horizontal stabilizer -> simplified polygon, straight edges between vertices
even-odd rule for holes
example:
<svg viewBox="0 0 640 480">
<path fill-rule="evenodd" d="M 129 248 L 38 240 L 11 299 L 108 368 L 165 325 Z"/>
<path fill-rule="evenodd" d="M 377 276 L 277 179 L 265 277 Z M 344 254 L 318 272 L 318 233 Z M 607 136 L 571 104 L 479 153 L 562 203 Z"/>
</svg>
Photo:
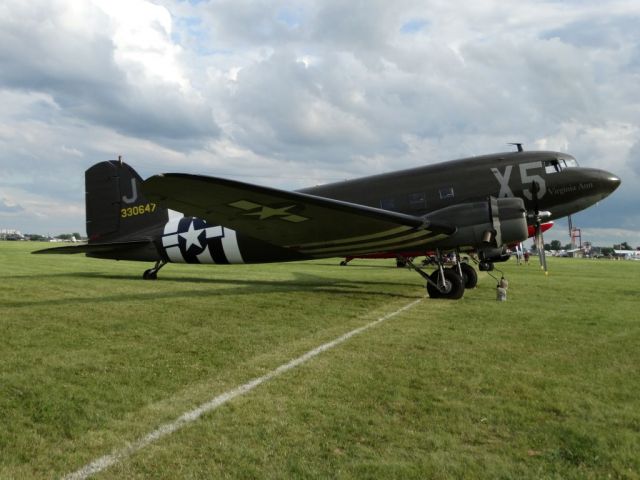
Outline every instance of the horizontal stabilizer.
<svg viewBox="0 0 640 480">
<path fill-rule="evenodd" d="M 34 254 L 67 254 L 90 253 L 104 253 L 118 251 L 125 251 L 131 249 L 135 249 L 150 244 L 152 240 L 140 240 L 138 241 L 102 243 L 92 243 L 48 248 L 31 252 Z"/>
</svg>

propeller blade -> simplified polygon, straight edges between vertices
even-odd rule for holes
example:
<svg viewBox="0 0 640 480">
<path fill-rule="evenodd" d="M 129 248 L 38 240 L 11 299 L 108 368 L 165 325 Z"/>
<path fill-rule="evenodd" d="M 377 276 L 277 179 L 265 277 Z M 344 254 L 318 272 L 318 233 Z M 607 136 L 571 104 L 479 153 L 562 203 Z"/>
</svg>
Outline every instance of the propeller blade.
<svg viewBox="0 0 640 480">
<path fill-rule="evenodd" d="M 546 254 L 544 246 L 544 241 L 541 223 L 541 216 L 539 208 L 538 195 L 540 188 L 537 182 L 533 181 L 531 185 L 531 191 L 534 210 L 535 239 L 536 247 L 538 252 L 541 268 L 547 274 L 548 272 L 546 260 Z"/>
<path fill-rule="evenodd" d="M 538 194 L 540 189 L 539 184 L 535 181 L 534 180 L 531 184 L 531 189 L 530 189 L 532 197 L 532 201 L 534 209 L 534 213 L 536 217 L 539 215 L 539 203 Z"/>
<path fill-rule="evenodd" d="M 541 269 L 543 269 L 546 275 L 548 271 L 546 259 L 546 254 L 544 246 L 544 241 L 543 234 L 541 224 L 538 220 L 536 224 L 535 239 L 536 245 L 538 252 L 540 263 Z"/>
</svg>

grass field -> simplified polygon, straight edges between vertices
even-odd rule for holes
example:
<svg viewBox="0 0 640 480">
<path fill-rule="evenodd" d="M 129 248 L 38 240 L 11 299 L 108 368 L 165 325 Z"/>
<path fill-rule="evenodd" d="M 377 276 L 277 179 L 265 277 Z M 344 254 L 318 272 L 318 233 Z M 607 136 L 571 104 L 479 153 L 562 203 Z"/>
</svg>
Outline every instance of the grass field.
<svg viewBox="0 0 640 480">
<path fill-rule="evenodd" d="M 96 475 L 100 478 L 564 478 L 640 478 L 640 262 L 551 259 L 548 278 L 534 265 L 503 264 L 510 285 L 508 302 L 495 302 L 495 281 L 481 273 L 479 286 L 459 301 L 422 299 L 417 305 L 241 396 Z M 121 448 L 214 397 L 259 376 L 320 345 L 425 296 L 423 282 L 416 273 L 393 267 L 393 261 L 355 261 L 349 267 L 337 267 L 338 260 L 251 266 L 166 266 L 156 282 L 139 280 L 146 264 L 88 259 L 81 256 L 28 254 L 42 244 L 0 241 L 0 479 L 59 478 L 102 456 Z"/>
</svg>

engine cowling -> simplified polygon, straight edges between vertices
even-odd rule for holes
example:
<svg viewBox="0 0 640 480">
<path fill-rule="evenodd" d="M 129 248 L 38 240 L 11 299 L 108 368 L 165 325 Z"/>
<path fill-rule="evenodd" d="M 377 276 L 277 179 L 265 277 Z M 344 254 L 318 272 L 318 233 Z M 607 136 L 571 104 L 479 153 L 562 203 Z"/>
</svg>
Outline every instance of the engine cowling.
<svg viewBox="0 0 640 480">
<path fill-rule="evenodd" d="M 521 242 L 528 238 L 526 211 L 523 200 L 519 198 L 501 198 L 489 197 L 487 201 L 470 202 L 451 206 L 432 212 L 425 216 L 425 220 L 437 223 L 447 223 L 455 225 L 457 229 L 455 233 L 440 242 L 443 248 L 459 248 L 470 247 L 479 249 L 492 248 L 500 248 L 505 245 Z"/>
</svg>

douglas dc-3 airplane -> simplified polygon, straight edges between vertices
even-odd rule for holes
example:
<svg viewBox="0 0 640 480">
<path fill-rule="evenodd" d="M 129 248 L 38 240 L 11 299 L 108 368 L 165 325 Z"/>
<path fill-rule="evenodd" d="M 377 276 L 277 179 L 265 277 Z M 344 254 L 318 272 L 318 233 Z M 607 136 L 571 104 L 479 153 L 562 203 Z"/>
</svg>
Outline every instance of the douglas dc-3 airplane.
<svg viewBox="0 0 640 480">
<path fill-rule="evenodd" d="M 574 157 L 564 153 L 545 151 L 524 151 L 518 144 L 518 151 L 462 159 L 318 186 L 296 191 L 287 191 L 215 177 L 175 173 L 159 174 L 144 180 L 128 165 L 120 160 L 97 163 L 86 171 L 86 223 L 89 240 L 87 244 L 45 249 L 33 253 L 85 253 L 88 257 L 155 262 L 155 266 L 144 272 L 143 279 L 156 279 L 158 271 L 168 262 L 214 264 L 265 263 L 394 252 L 426 280 L 429 296 L 433 298 L 460 299 L 466 289 L 476 285 L 477 275 L 473 267 L 458 260 L 453 268 L 443 268 L 443 258 L 446 252 L 474 251 L 485 265 L 505 259 L 505 246 L 528 239 L 528 224 L 534 227 L 537 243 L 542 245 L 542 223 L 583 210 L 609 195 L 620 185 L 620 178 L 606 171 L 579 167 Z M 436 252 L 437 266 L 431 274 L 413 264 L 407 253 L 417 250 Z M 181 212 L 185 217 L 169 219 L 167 208 Z"/>
</svg>

